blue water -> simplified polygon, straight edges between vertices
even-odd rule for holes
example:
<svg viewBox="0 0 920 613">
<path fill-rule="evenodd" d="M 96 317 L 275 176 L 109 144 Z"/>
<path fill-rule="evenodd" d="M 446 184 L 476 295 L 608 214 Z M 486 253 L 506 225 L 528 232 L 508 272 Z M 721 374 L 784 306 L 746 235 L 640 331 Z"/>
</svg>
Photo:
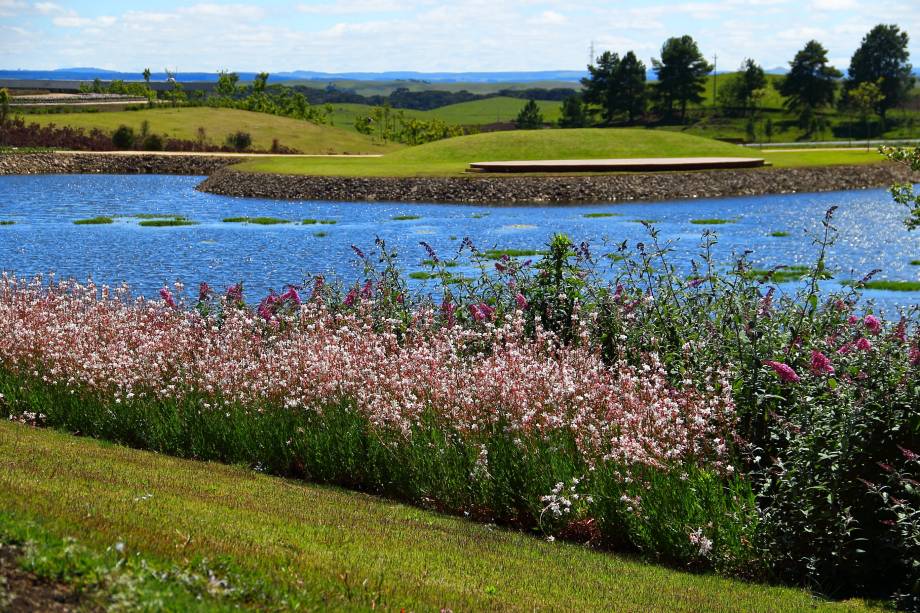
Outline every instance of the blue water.
<svg viewBox="0 0 920 613">
<path fill-rule="evenodd" d="M 714 226 L 720 240 L 714 253 L 728 267 L 736 253 L 751 249 L 750 260 L 759 267 L 813 263 L 816 251 L 810 233 L 819 231 L 826 208 L 840 206 L 834 222 L 841 232 L 826 262 L 838 279 L 857 278 L 875 268 L 883 269 L 876 279 L 920 281 L 920 267 L 909 262 L 920 257 L 920 232 L 909 233 L 901 222 L 906 210 L 893 204 L 885 190 L 879 190 L 598 205 L 500 207 L 396 203 L 350 203 L 243 199 L 204 194 L 194 190 L 201 177 L 81 175 L 0 177 L 0 220 L 14 220 L 16 225 L 0 227 L 0 269 L 26 275 L 53 271 L 60 277 L 91 278 L 102 284 L 129 283 L 137 293 L 152 295 L 164 284 L 179 280 L 191 286 L 203 280 L 218 288 L 243 280 L 251 300 L 270 288 L 281 289 L 286 283 L 299 283 L 316 273 L 333 274 L 349 282 L 362 274 L 350 245 L 355 244 L 369 251 L 378 235 L 398 250 L 405 269 L 415 270 L 426 256 L 418 241 L 428 241 L 444 258 L 454 254 L 466 235 L 480 248 L 540 249 L 554 233 L 564 232 L 578 242 L 587 240 L 600 252 L 605 239 L 611 246 L 622 241 L 648 241 L 647 231 L 636 219 L 655 220 L 662 241 L 672 241 L 676 259 L 685 264 L 697 253 L 703 226 L 691 224 L 691 219 L 712 218 L 734 219 L 736 223 Z M 338 220 L 335 225 L 294 225 L 261 226 L 221 223 L 230 216 L 270 216 L 293 220 L 309 218 Z M 170 228 L 139 228 L 136 214 L 182 215 L 201 223 L 197 226 Z M 920 292 L 868 291 L 865 295 L 886 309 L 920 304 Z M 100 215 L 121 216 L 113 225 L 73 225 L 74 220 Z M 615 218 L 584 218 L 584 213 L 616 212 Z M 393 221 L 396 215 L 418 215 L 419 220 Z M 416 282 L 419 289 L 435 289 L 434 282 Z M 790 232 L 787 238 L 769 237 L 774 230 Z M 835 281 L 823 285 L 833 290 Z"/>
</svg>

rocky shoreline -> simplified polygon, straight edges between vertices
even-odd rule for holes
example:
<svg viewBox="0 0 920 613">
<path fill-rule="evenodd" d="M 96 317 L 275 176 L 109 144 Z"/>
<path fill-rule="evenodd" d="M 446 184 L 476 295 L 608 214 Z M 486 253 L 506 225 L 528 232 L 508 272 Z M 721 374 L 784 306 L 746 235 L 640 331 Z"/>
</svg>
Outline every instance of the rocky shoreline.
<svg viewBox="0 0 920 613">
<path fill-rule="evenodd" d="M 245 173 L 229 168 L 220 169 L 198 186 L 199 190 L 215 194 L 276 199 L 353 201 L 396 201 L 486 204 L 553 204 L 667 200 L 672 199 L 830 191 L 884 187 L 894 183 L 920 179 L 901 166 L 887 163 L 874 165 L 691 172 L 581 176 L 532 176 L 520 177 L 473 175 L 466 177 L 331 177 Z"/>
<path fill-rule="evenodd" d="M 22 154 L 0 154 L 0 175 L 69 174 L 160 174 L 183 175 L 209 175 L 230 164 L 240 162 L 239 158 L 215 156 L 192 155 L 122 154 L 90 153 L 26 153 Z"/>
<path fill-rule="evenodd" d="M 561 204 L 659 200 L 828 191 L 886 187 L 893 183 L 920 180 L 901 165 L 885 164 L 799 168 L 570 176 L 514 176 L 474 175 L 458 177 L 333 177 L 246 173 L 231 168 L 240 158 L 197 155 L 35 153 L 31 154 L 0 154 L 0 175 L 30 174 L 166 174 L 208 176 L 198 187 L 201 191 L 222 195 L 297 200 L 437 202 L 481 204 Z"/>
</svg>

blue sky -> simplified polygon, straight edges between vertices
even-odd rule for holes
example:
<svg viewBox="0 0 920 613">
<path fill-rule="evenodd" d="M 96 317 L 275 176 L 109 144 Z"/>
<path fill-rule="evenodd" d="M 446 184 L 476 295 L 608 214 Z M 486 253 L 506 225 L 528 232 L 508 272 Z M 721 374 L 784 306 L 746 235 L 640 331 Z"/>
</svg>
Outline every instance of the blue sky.
<svg viewBox="0 0 920 613">
<path fill-rule="evenodd" d="M 844 69 L 863 35 L 877 22 L 896 23 L 913 35 L 911 50 L 915 65 L 920 65 L 920 4 L 915 0 L 740 0 L 678 2 L 629 0 L 605 2 L 570 0 L 306 0 L 258 2 L 136 2 L 131 0 L 55 1 L 0 0 L 0 68 L 42 69 L 83 66 L 123 70 L 177 68 L 181 71 L 256 70 L 382 71 L 386 70 L 471 71 L 583 69 L 593 40 L 596 50 L 635 51 L 648 64 L 667 37 L 686 33 L 696 38 L 707 57 L 718 53 L 720 70 L 737 67 L 745 57 L 752 57 L 767 68 L 785 65 L 806 41 L 815 37 L 829 49 L 832 62 Z"/>
</svg>

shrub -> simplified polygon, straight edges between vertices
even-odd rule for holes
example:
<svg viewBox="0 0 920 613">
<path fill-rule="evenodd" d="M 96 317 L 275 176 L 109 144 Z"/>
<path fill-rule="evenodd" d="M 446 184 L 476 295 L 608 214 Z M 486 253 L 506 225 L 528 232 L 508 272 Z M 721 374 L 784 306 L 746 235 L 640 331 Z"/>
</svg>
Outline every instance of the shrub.
<svg viewBox="0 0 920 613">
<path fill-rule="evenodd" d="M 236 151 L 242 152 L 250 148 L 252 141 L 251 135 L 247 132 L 241 131 L 237 131 L 228 135 L 226 139 L 226 144 Z"/>
<path fill-rule="evenodd" d="M 112 143 L 119 149 L 129 149 L 133 148 L 135 141 L 135 135 L 133 130 L 131 127 L 124 125 L 120 125 L 114 132 L 112 136 Z"/>
<path fill-rule="evenodd" d="M 162 151 L 164 148 L 164 142 L 162 137 L 156 134 L 151 133 L 142 141 L 142 148 L 147 151 Z"/>
</svg>

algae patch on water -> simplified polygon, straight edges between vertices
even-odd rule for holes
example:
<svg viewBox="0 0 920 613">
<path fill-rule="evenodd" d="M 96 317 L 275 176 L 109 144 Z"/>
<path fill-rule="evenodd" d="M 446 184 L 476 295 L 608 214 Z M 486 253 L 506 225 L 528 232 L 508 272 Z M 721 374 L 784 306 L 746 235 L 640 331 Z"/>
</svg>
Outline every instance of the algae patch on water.
<svg viewBox="0 0 920 613">
<path fill-rule="evenodd" d="M 76 225 L 102 225 L 115 223 L 113 217 L 104 216 L 97 216 L 97 217 L 75 220 L 73 223 Z"/>
</svg>

